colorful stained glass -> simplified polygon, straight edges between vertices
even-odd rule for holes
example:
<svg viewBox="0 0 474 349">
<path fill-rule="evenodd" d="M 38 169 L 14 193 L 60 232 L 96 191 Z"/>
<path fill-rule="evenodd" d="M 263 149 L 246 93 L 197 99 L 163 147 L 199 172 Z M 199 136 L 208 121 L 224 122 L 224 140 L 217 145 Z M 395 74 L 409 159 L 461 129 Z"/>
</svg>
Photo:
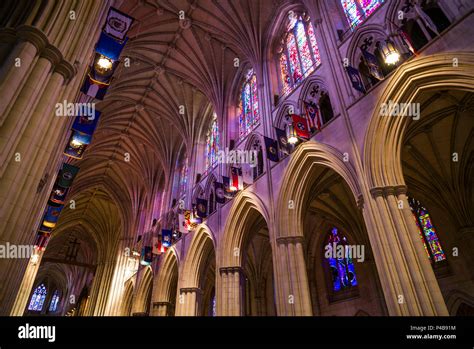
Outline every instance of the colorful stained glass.
<svg viewBox="0 0 474 349">
<path fill-rule="evenodd" d="M 47 292 L 46 288 L 43 283 L 42 285 L 41 283 L 34 291 L 29 303 L 28 310 L 35 311 L 41 311 L 46 297 Z"/>
<path fill-rule="evenodd" d="M 373 13 L 383 2 L 383 0 L 340 0 L 347 19 L 351 28 L 354 29 Z"/>
<path fill-rule="evenodd" d="M 288 73 L 288 68 L 287 61 L 286 52 L 283 52 L 280 56 L 280 70 L 282 85 L 282 94 L 286 94 L 291 88 L 291 81 L 290 77 Z"/>
<path fill-rule="evenodd" d="M 252 97 L 252 111 L 253 115 L 252 126 L 253 127 L 258 123 L 260 119 L 259 108 L 258 93 L 258 89 L 256 75 L 253 75 L 250 81 L 251 81 Z"/>
<path fill-rule="evenodd" d="M 299 84 L 303 79 L 313 72 L 316 67 L 321 63 L 320 55 L 315 36 L 314 28 L 309 19 L 304 21 L 302 16 L 297 16 L 293 14 L 289 18 L 289 23 L 287 29 L 285 45 L 280 55 L 280 73 L 282 84 L 282 95 L 286 94 Z"/>
<path fill-rule="evenodd" d="M 59 301 L 59 292 L 60 291 L 56 290 L 53 295 L 50 303 L 49 310 L 51 312 L 55 312 L 57 310 L 57 306 Z"/>
<path fill-rule="evenodd" d="M 320 64 L 321 63 L 321 59 L 316 39 L 315 35 L 315 31 L 313 26 L 311 22 L 308 22 L 308 30 L 307 30 L 311 45 L 316 66 Z"/>
<path fill-rule="evenodd" d="M 351 287 L 356 286 L 357 282 L 355 270 L 352 258 L 350 255 L 347 255 L 345 247 L 348 244 L 345 236 L 339 234 L 338 228 L 333 228 L 330 234 L 329 233 L 328 243 L 334 251 L 337 251 L 337 246 L 344 246 L 344 255 L 339 258 L 328 258 L 329 266 L 333 283 L 333 290 L 337 291 Z"/>
<path fill-rule="evenodd" d="M 302 21 L 299 21 L 296 26 L 296 34 L 298 49 L 300 53 L 302 70 L 302 74 L 305 75 L 311 69 L 313 65 L 313 61 L 311 55 L 304 25 Z"/>
<path fill-rule="evenodd" d="M 362 8 L 363 10 L 366 18 L 372 14 L 381 4 L 382 1 L 378 0 L 358 0 L 361 9 Z"/>
<path fill-rule="evenodd" d="M 415 217 L 420 234 L 421 235 L 425 250 L 432 261 L 437 262 L 442 261 L 446 259 L 446 255 L 445 255 L 440 243 L 434 227 L 431 222 L 431 218 L 426 208 L 417 200 L 413 198 L 409 198 L 409 203 L 412 211 Z"/>
<path fill-rule="evenodd" d="M 363 15 L 359 9 L 357 5 L 355 0 L 341 0 L 341 3 L 345 13 L 347 19 L 351 28 L 354 28 L 358 26 L 363 20 Z"/>
<path fill-rule="evenodd" d="M 239 101 L 239 134 L 240 138 L 242 138 L 249 134 L 258 122 L 259 121 L 258 98 L 257 83 L 256 76 L 251 68 L 247 75 L 241 90 L 241 93 Z"/>
<path fill-rule="evenodd" d="M 218 128 L 217 117 L 215 113 L 212 121 L 207 135 L 206 144 L 206 170 L 216 165 L 219 147 L 219 132 Z"/>
<path fill-rule="evenodd" d="M 182 166 L 181 168 L 180 179 L 180 187 L 179 191 L 180 195 L 183 195 L 185 193 L 187 184 L 188 172 L 188 160 L 186 157 L 186 160 Z"/>
<path fill-rule="evenodd" d="M 289 59 L 291 76 L 294 84 L 298 83 L 302 77 L 301 67 L 300 66 L 300 61 L 297 47 L 295 37 L 293 33 L 289 33 L 287 39 L 287 46 Z"/>
</svg>

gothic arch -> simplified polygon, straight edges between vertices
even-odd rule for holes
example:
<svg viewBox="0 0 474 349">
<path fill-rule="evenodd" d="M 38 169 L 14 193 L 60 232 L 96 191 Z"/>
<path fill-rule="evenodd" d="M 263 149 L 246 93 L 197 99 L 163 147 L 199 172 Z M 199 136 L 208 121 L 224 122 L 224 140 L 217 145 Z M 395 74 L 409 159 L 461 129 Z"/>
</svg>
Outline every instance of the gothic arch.
<svg viewBox="0 0 474 349">
<path fill-rule="evenodd" d="M 161 265 L 160 263 L 158 274 L 154 280 L 153 295 L 153 315 L 164 316 L 174 315 L 175 301 L 176 301 L 179 265 L 179 260 L 174 247 L 168 250 L 164 256 Z"/>
<path fill-rule="evenodd" d="M 184 316 L 209 315 L 204 306 L 209 303 L 209 298 L 211 295 L 211 291 L 215 286 L 216 258 L 215 245 L 215 241 L 212 233 L 207 225 L 201 224 L 193 234 L 194 235 L 187 251 L 179 281 L 178 287 L 179 287 L 178 293 L 183 301 L 177 304 L 176 315 Z"/>
<path fill-rule="evenodd" d="M 387 33 L 381 25 L 373 24 L 368 25 L 364 25 L 357 28 L 354 34 L 351 39 L 350 43 L 347 50 L 346 56 L 352 66 L 357 67 L 359 63 L 358 58 L 362 55 L 359 48 L 361 43 L 362 38 L 372 36 L 374 37 L 373 44 L 374 46 L 378 39 L 384 39 L 387 37 Z"/>
<path fill-rule="evenodd" d="M 253 193 L 249 192 L 240 192 L 238 196 L 234 200 L 234 202 L 230 210 L 224 229 L 224 234 L 218 257 L 221 266 L 230 267 L 242 267 L 242 253 L 235 253 L 236 249 L 242 250 L 246 231 L 245 230 L 245 224 L 248 222 L 249 216 L 256 214 L 260 215 L 264 218 L 265 222 L 269 222 L 269 216 L 267 209 L 262 200 Z"/>
<path fill-rule="evenodd" d="M 133 314 L 137 313 L 141 315 L 144 314 L 149 315 L 149 298 L 151 294 L 152 290 L 153 271 L 151 266 L 146 266 L 142 272 L 143 274 L 140 281 L 135 299 L 134 298 Z"/>
<path fill-rule="evenodd" d="M 208 227 L 204 223 L 193 233 L 193 237 L 189 248 L 187 252 L 182 271 L 182 277 L 179 278 L 186 281 L 180 286 L 185 288 L 194 287 L 199 287 L 200 281 L 200 272 L 201 264 L 207 253 L 210 252 L 209 249 L 215 249 L 215 241 L 213 235 Z"/>
<path fill-rule="evenodd" d="M 465 52 L 454 52 L 447 54 L 436 54 L 411 61 L 399 67 L 392 77 L 378 101 L 367 130 L 364 143 L 364 168 L 366 169 L 370 188 L 403 185 L 405 184 L 401 163 L 401 149 L 406 128 L 408 124 L 409 118 L 381 117 L 379 112 L 382 104 L 392 101 L 396 103 L 408 103 L 413 101 L 422 91 L 437 88 L 450 89 L 474 90 L 474 54 Z M 459 66 L 453 68 L 453 63 L 455 59 L 459 61 Z"/>
<path fill-rule="evenodd" d="M 134 289 L 135 287 L 135 282 L 133 278 L 127 281 L 124 286 L 124 289 L 121 313 L 122 316 L 130 316 L 132 307 Z"/>
<path fill-rule="evenodd" d="M 277 232 L 277 237 L 301 237 L 303 233 L 302 220 L 302 207 L 305 190 L 313 179 L 310 174 L 314 166 L 325 166 L 333 170 L 342 177 L 349 187 L 356 201 L 360 198 L 360 191 L 355 170 L 351 164 L 343 161 L 343 154 L 334 148 L 330 146 L 312 141 L 309 141 L 300 145 L 294 153 L 286 169 L 277 203 L 277 225 L 279 228 Z M 290 201 L 294 204 L 293 208 L 289 210 L 289 205 Z"/>
</svg>

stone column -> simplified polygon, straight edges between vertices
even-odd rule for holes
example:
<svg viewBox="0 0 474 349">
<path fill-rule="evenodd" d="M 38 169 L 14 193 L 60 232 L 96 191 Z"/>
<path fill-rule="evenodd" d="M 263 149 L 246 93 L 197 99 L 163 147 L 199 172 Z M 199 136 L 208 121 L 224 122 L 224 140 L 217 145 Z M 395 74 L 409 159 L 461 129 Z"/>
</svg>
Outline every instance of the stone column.
<svg viewBox="0 0 474 349">
<path fill-rule="evenodd" d="M 39 269 L 44 252 L 35 250 L 28 264 L 25 272 L 23 278 L 19 291 L 17 295 L 16 300 L 10 313 L 10 316 L 22 316 L 28 303 L 30 295 L 38 270 Z"/>
<path fill-rule="evenodd" d="M 414 235 L 414 221 L 402 208 L 409 209 L 408 202 L 398 187 L 387 187 L 383 188 L 373 188 L 371 192 L 370 205 L 366 205 L 363 211 L 373 252 L 386 303 L 390 315 L 424 316 L 443 315 L 448 315 L 447 309 L 442 296 L 433 271 L 429 262 L 422 253 L 419 237 Z M 397 192 L 400 196 L 402 201 L 400 203 Z M 369 209 L 375 210 L 370 214 Z"/>
<path fill-rule="evenodd" d="M 243 283 L 244 274 L 241 267 L 236 266 L 234 267 L 223 267 L 219 269 L 221 279 L 220 286 L 219 285 L 216 291 L 219 301 L 219 316 L 244 316 L 244 281 Z"/>
<path fill-rule="evenodd" d="M 200 314 L 201 303 L 202 295 L 202 289 L 195 287 L 188 288 L 181 288 L 179 294 L 177 305 L 176 316 L 199 316 Z"/>
<path fill-rule="evenodd" d="M 153 302 L 152 304 L 152 308 L 151 315 L 154 316 L 169 316 L 172 309 L 172 305 L 171 303 L 166 301 L 161 301 L 163 302 Z"/>
<path fill-rule="evenodd" d="M 277 274 L 275 278 L 276 285 L 280 290 L 279 294 L 280 299 L 277 300 L 279 315 L 288 316 L 312 316 L 312 311 L 311 300 L 305 260 L 304 257 L 303 244 L 304 240 L 302 236 L 293 236 L 289 237 L 283 237 L 277 238 L 277 253 L 276 258 L 279 262 L 280 270 L 276 270 L 275 274 Z"/>
</svg>

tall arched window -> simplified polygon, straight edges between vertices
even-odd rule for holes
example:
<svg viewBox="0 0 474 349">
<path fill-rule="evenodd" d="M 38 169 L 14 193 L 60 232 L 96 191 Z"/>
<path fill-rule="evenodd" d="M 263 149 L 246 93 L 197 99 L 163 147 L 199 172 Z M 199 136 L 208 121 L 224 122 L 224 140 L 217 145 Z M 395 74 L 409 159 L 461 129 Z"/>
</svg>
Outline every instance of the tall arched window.
<svg viewBox="0 0 474 349">
<path fill-rule="evenodd" d="M 206 143 L 206 169 L 213 167 L 217 162 L 218 153 L 219 147 L 219 133 L 217 119 L 217 115 L 214 113 L 213 119 L 212 119 L 210 127 L 207 134 Z"/>
<path fill-rule="evenodd" d="M 53 295 L 50 303 L 49 310 L 51 312 L 55 312 L 57 310 L 57 306 L 59 301 L 59 290 L 55 290 L 54 294 Z"/>
<path fill-rule="evenodd" d="M 257 82 L 256 75 L 252 69 L 250 69 L 247 74 L 244 82 L 242 86 L 241 91 L 239 98 L 239 137 L 242 138 L 249 134 L 259 121 L 260 117 L 259 110 L 259 105 L 257 89 Z"/>
<path fill-rule="evenodd" d="M 383 0 L 340 0 L 345 14 L 351 28 L 352 29 L 356 28 L 360 24 L 374 12 L 383 2 Z"/>
<path fill-rule="evenodd" d="M 352 287 L 357 285 L 357 282 L 355 270 L 352 258 L 348 255 L 345 247 L 348 243 L 346 237 L 339 233 L 338 228 L 333 228 L 327 240 L 327 245 L 331 246 L 333 252 L 332 257 L 327 258 L 331 275 L 333 291 L 338 291 Z M 344 253 L 342 257 L 339 257 L 337 252 L 340 248 L 339 246 L 344 246 Z"/>
<path fill-rule="evenodd" d="M 40 284 L 34 291 L 29 304 L 28 309 L 28 310 L 35 311 L 41 311 L 46 297 L 47 292 L 46 288 L 44 284 Z"/>
<path fill-rule="evenodd" d="M 180 178 L 179 187 L 179 195 L 181 196 L 185 194 L 187 184 L 188 174 L 188 159 L 186 158 L 181 168 Z"/>
<path fill-rule="evenodd" d="M 442 261 L 446 259 L 446 255 L 445 255 L 440 243 L 434 227 L 431 222 L 431 218 L 427 210 L 419 201 L 415 199 L 410 197 L 408 200 L 418 228 L 423 245 L 429 259 L 434 262 L 438 262 Z"/>
<path fill-rule="evenodd" d="M 304 14 L 299 15 L 290 10 L 288 17 L 287 29 L 280 48 L 280 53 L 279 64 L 282 89 L 281 94 L 283 95 L 289 92 L 314 70 L 321 62 L 319 51 L 316 40 L 314 28 L 309 17 Z"/>
</svg>

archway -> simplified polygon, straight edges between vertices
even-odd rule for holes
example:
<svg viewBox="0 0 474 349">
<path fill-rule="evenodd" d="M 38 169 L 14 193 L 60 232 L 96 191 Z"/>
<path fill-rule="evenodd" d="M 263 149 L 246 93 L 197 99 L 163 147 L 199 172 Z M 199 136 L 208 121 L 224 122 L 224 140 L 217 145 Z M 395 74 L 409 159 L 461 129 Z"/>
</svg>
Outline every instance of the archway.
<svg viewBox="0 0 474 349">
<path fill-rule="evenodd" d="M 178 279 L 178 259 L 174 248 L 172 248 L 167 251 L 161 264 L 159 267 L 158 274 L 154 281 L 152 301 L 152 315 L 157 316 L 174 316 L 175 314 Z"/>
<path fill-rule="evenodd" d="M 278 269 L 284 271 L 277 274 L 281 277 L 278 283 L 280 290 L 279 306 L 281 314 L 296 315 L 352 315 L 362 308 L 374 313 L 385 314 L 378 276 L 372 256 L 372 250 L 361 210 L 363 202 L 355 171 L 347 156 L 340 153 L 335 149 L 327 145 L 311 141 L 300 145 L 292 157 L 286 170 L 278 200 L 278 241 L 280 257 Z M 355 283 L 350 287 L 333 287 L 332 263 L 343 263 L 349 269 L 349 262 L 345 259 L 329 260 L 325 248 L 334 229 L 339 233 L 338 237 L 347 239 L 346 243 L 361 252 L 360 263 L 352 261 L 352 266 L 363 284 L 364 294 L 358 291 L 359 286 Z M 284 272 L 286 268 L 292 270 L 291 274 Z"/>
<path fill-rule="evenodd" d="M 324 166 L 316 166 L 308 173 L 309 181 L 304 200 L 303 222 L 305 249 L 305 255 L 313 314 L 325 316 L 351 316 L 358 312 L 370 313 L 374 315 L 385 315 L 386 311 L 383 297 L 370 243 L 361 210 L 346 182 L 333 170 Z"/>
<path fill-rule="evenodd" d="M 176 315 L 185 316 L 210 316 L 215 315 L 212 310 L 215 309 L 215 301 L 216 257 L 213 237 L 208 227 L 202 224 L 195 232 L 185 258 L 182 274 L 179 284 L 179 292 L 180 302 L 177 303 Z"/>
<path fill-rule="evenodd" d="M 393 232 L 382 237 L 378 247 L 385 255 L 386 262 L 405 266 L 402 273 L 394 274 L 393 279 L 402 278 L 408 280 L 399 292 L 404 294 L 406 301 L 402 307 L 394 302 L 388 306 L 392 314 L 448 315 L 448 311 L 441 290 L 420 238 L 420 231 L 413 216 L 410 203 L 411 197 L 415 196 L 429 211 L 434 210 L 436 215 L 448 213 L 455 208 L 462 208 L 459 213 L 448 218 L 454 226 L 441 229 L 445 231 L 455 228 L 452 234 L 469 251 L 474 247 L 471 235 L 464 232 L 473 230 L 472 218 L 466 212 L 472 208 L 472 199 L 466 200 L 459 207 L 459 198 L 455 199 L 452 206 L 444 196 L 457 192 L 448 188 L 446 193 L 440 194 L 440 188 L 446 189 L 454 177 L 454 185 L 458 187 L 469 185 L 466 175 L 470 171 L 463 162 L 456 163 L 452 161 L 455 152 L 462 153 L 467 164 L 471 153 L 472 143 L 458 140 L 452 142 L 450 137 L 457 133 L 449 121 L 457 118 L 447 116 L 470 99 L 466 93 L 474 90 L 474 55 L 461 52 L 419 58 L 400 66 L 383 92 L 370 122 L 364 143 L 364 165 L 366 169 L 372 198 L 367 202 L 373 212 L 380 211 L 369 219 L 376 230 L 383 226 L 380 216 L 386 216 L 392 223 L 385 227 Z M 381 106 L 389 104 L 421 106 L 419 115 L 380 116 Z M 446 104 L 446 99 L 440 98 L 445 92 L 454 90 L 459 92 L 448 92 L 447 100 L 451 100 L 451 107 L 440 107 L 437 103 Z M 388 247 L 393 237 L 397 237 L 396 249 Z M 447 161 L 449 171 L 445 173 L 447 164 L 439 164 L 440 158 Z M 442 153 L 427 155 L 431 151 L 439 151 L 441 145 Z M 458 135 L 471 131 L 465 127 Z M 427 173 L 426 168 L 432 168 L 433 173 Z M 424 285 L 415 287 L 410 285 Z M 427 161 L 424 165 L 423 158 Z"/>
<path fill-rule="evenodd" d="M 241 192 L 233 204 L 225 228 L 225 233 L 222 244 L 221 253 L 220 283 L 219 314 L 226 315 L 276 315 L 273 258 L 272 238 L 268 224 L 268 214 L 262 201 L 254 194 L 250 192 Z"/>
<path fill-rule="evenodd" d="M 134 285 L 132 279 L 129 279 L 125 284 L 124 289 L 122 305 L 121 312 L 120 316 L 130 316 L 131 314 L 133 297 Z"/>
<path fill-rule="evenodd" d="M 146 316 L 150 314 L 150 305 L 152 288 L 153 272 L 150 266 L 146 266 L 142 272 L 143 274 L 141 278 L 140 285 L 135 298 L 133 308 L 133 316 Z"/>
</svg>

